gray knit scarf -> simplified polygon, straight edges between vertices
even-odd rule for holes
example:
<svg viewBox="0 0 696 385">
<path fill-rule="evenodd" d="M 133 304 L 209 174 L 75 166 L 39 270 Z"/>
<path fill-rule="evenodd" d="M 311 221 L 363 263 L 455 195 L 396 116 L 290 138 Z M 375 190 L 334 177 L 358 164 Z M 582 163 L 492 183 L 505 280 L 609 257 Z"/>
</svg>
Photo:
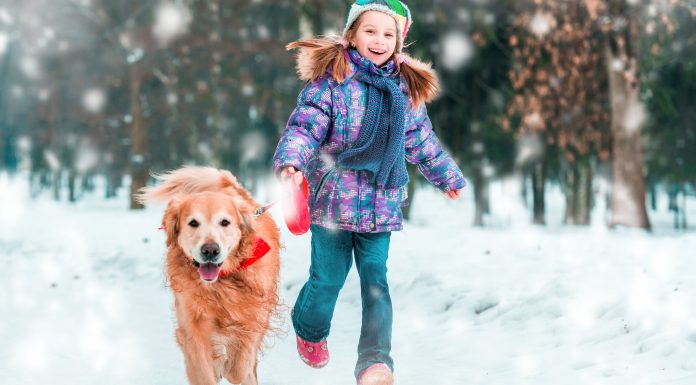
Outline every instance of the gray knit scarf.
<svg viewBox="0 0 696 385">
<path fill-rule="evenodd" d="M 363 57 L 354 49 L 348 51 L 351 60 L 357 67 L 355 78 L 367 85 L 367 105 L 366 111 L 357 140 L 352 147 L 341 153 L 338 157 L 338 164 L 345 168 L 370 171 L 372 183 L 376 182 L 378 186 L 388 189 L 398 188 L 407 184 L 409 180 L 405 162 L 405 117 L 408 103 L 408 99 L 399 86 L 399 77 L 395 76 L 396 66 L 392 61 L 379 68 L 367 59 Z"/>
</svg>

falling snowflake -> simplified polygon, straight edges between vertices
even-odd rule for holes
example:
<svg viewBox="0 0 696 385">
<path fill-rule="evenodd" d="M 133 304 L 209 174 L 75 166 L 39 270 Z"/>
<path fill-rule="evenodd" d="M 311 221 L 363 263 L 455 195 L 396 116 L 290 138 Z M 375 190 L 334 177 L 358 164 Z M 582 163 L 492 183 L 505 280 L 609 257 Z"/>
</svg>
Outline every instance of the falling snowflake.
<svg viewBox="0 0 696 385">
<path fill-rule="evenodd" d="M 166 44 L 175 38 L 186 32 L 189 24 L 191 20 L 191 16 L 187 8 L 170 2 L 165 2 L 159 6 L 155 13 L 155 23 L 153 27 L 153 32 L 156 37 L 162 44 Z"/>
<path fill-rule="evenodd" d="M 6 50 L 8 43 L 9 40 L 6 34 L 0 33 L 0 55 L 4 54 L 4 53 Z"/>
<path fill-rule="evenodd" d="M 625 112 L 624 119 L 624 124 L 627 131 L 632 133 L 638 131 L 642 126 L 646 118 L 646 113 L 645 108 L 641 102 L 637 100 L 633 100 L 629 102 Z"/>
<path fill-rule="evenodd" d="M 532 33 L 536 35 L 539 38 L 541 38 L 548 34 L 555 25 L 555 20 L 551 14 L 547 13 L 537 12 L 534 16 L 530 22 L 529 27 Z"/>
<path fill-rule="evenodd" d="M 103 90 L 94 88 L 95 89 L 90 89 L 84 92 L 83 97 L 83 105 L 86 110 L 93 113 L 97 113 L 101 111 L 105 104 L 106 100 L 105 94 Z"/>
<path fill-rule="evenodd" d="M 450 70 L 458 70 L 468 62 L 473 57 L 473 45 L 469 37 L 463 33 L 453 32 L 445 36 L 442 42 L 443 66 Z"/>
<path fill-rule="evenodd" d="M 39 64 L 36 58 L 31 56 L 28 56 L 23 58 L 20 65 L 23 73 L 30 78 L 39 78 L 41 70 L 40 72 Z"/>
</svg>

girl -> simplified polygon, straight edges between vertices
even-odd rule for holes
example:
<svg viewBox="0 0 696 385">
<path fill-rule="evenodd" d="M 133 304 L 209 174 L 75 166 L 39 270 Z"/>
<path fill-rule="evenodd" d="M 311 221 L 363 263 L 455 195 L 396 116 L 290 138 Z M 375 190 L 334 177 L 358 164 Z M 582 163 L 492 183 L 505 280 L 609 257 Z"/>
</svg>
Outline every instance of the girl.
<svg viewBox="0 0 696 385">
<path fill-rule="evenodd" d="M 282 178 L 290 177 L 299 184 L 305 175 L 310 186 L 311 237 L 311 263 L 309 279 L 301 290 L 292 312 L 292 320 L 297 338 L 297 349 L 302 360 L 311 367 L 320 368 L 327 364 L 329 357 L 327 338 L 337 298 L 352 264 L 353 254 L 360 279 L 363 314 L 355 375 L 359 385 L 393 385 L 393 362 L 391 356 L 392 309 L 386 275 L 386 266 L 391 232 L 402 229 L 401 205 L 406 197 L 408 177 L 404 161 L 415 163 L 429 182 L 453 199 L 457 199 L 465 183 L 462 173 L 451 157 L 443 150 L 432 129 L 424 103 L 431 101 L 439 90 L 436 77 L 430 66 L 404 55 L 402 49 L 411 21 L 411 14 L 406 5 L 397 0 L 360 0 L 351 6 L 342 37 L 313 38 L 290 43 L 288 49 L 298 48 L 298 74 L 308 83 L 298 96 L 298 104 L 291 116 L 280 140 L 273 161 L 274 172 Z"/>
</svg>

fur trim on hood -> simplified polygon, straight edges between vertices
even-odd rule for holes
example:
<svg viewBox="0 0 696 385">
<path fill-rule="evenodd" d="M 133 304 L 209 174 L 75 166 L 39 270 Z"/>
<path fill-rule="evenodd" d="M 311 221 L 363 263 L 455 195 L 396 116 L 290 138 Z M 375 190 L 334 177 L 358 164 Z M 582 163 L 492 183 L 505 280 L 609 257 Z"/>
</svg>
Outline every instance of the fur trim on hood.
<svg viewBox="0 0 696 385">
<path fill-rule="evenodd" d="M 299 40 L 286 45 L 287 50 L 298 49 L 297 57 L 297 72 L 300 79 L 306 81 L 314 81 L 328 73 L 338 82 L 342 83 L 353 75 L 353 65 L 347 57 L 345 50 L 346 43 L 341 37 L 322 37 Z M 430 64 L 413 58 L 404 53 L 398 53 L 397 59 L 400 74 L 407 84 L 411 101 L 414 108 L 418 107 L 421 103 L 429 103 L 439 94 L 439 83 L 435 72 Z"/>
</svg>

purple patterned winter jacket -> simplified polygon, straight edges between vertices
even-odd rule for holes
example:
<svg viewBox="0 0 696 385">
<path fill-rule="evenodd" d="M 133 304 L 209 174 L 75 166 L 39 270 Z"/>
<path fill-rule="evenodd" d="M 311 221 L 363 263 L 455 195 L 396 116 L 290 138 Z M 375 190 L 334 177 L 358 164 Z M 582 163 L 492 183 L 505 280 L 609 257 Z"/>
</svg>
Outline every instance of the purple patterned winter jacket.
<svg viewBox="0 0 696 385">
<path fill-rule="evenodd" d="M 352 146 L 358 137 L 366 106 L 366 85 L 350 76 L 341 85 L 328 74 L 315 81 L 308 83 L 298 96 L 298 104 L 291 115 L 277 147 L 273 160 L 273 169 L 277 176 L 283 167 L 292 166 L 304 173 L 309 185 L 309 205 L 312 224 L 358 232 L 381 232 L 402 230 L 403 218 L 401 208 L 407 196 L 406 186 L 394 189 L 383 189 L 369 182 L 369 171 L 361 171 L 339 168 L 335 161 L 339 154 Z M 428 181 L 443 192 L 459 189 L 466 185 L 461 171 L 449 154 L 444 151 L 433 130 L 424 103 L 416 111 L 409 107 L 405 125 L 406 160 L 417 165 L 420 171 Z M 405 80 L 401 78 L 401 87 L 406 94 L 408 89 Z"/>
</svg>

